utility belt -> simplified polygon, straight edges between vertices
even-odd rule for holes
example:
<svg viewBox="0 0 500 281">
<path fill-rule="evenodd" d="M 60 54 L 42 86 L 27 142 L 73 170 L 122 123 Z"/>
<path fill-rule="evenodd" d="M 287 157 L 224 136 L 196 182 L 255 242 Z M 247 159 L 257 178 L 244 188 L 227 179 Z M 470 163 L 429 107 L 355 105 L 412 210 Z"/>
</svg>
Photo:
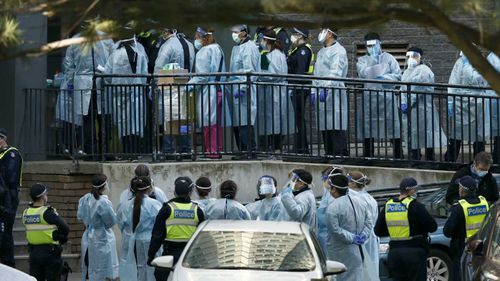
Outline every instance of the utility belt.
<svg viewBox="0 0 500 281">
<path fill-rule="evenodd" d="M 416 235 L 411 237 L 402 239 L 391 239 L 389 243 L 390 248 L 408 248 L 406 247 L 414 248 L 412 247 L 419 248 L 427 248 L 430 243 L 430 239 L 428 236 L 420 235 Z"/>
<path fill-rule="evenodd" d="M 54 254 L 59 255 L 62 253 L 63 248 L 61 245 L 55 244 L 50 244 L 36 245 L 28 244 L 28 250 L 30 253 L 34 251 L 42 251 L 54 253 Z"/>
</svg>

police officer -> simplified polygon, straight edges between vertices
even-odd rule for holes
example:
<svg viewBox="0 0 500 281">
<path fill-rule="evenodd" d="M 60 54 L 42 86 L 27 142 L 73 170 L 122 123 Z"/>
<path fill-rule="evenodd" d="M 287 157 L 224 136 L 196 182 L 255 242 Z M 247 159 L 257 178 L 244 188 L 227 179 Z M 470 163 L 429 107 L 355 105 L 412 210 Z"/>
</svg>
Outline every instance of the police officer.
<svg viewBox="0 0 500 281">
<path fill-rule="evenodd" d="M 195 232 L 198 225 L 204 221 L 204 214 L 202 210 L 197 204 L 192 202 L 190 198 L 194 185 L 191 179 L 187 177 L 180 177 L 175 180 L 175 198 L 164 204 L 160 210 L 156 218 L 155 224 L 153 228 L 151 240 L 148 253 L 148 265 L 151 265 L 152 260 L 155 258 L 158 251 L 163 244 L 163 255 L 172 255 L 174 258 L 174 263 L 177 262 L 184 248 L 191 237 Z M 155 271 L 155 277 L 157 281 L 163 280 L 167 280 L 169 273 L 170 272 L 156 268 Z"/>
<path fill-rule="evenodd" d="M 410 177 L 403 179 L 399 185 L 400 191 L 399 197 L 390 199 L 386 203 L 377 220 L 374 230 L 376 235 L 380 237 L 385 237 L 390 236 L 388 259 L 388 268 L 394 281 L 425 281 L 427 277 L 426 261 L 428 253 L 428 234 L 437 230 L 437 224 L 433 217 L 429 214 L 424 205 L 415 200 L 418 187 L 417 181 Z"/>
<path fill-rule="evenodd" d="M 62 244 L 66 243 L 69 231 L 69 227 L 53 208 L 47 204 L 48 198 L 47 196 L 48 190 L 46 186 L 40 183 L 37 183 L 30 187 L 30 196 L 32 200 L 30 207 L 25 210 L 23 214 L 22 221 L 26 229 L 26 236 L 29 247 L 29 273 L 39 281 L 59 281 L 63 262 L 61 257 L 62 249 Z"/>
<path fill-rule="evenodd" d="M 19 151 L 14 147 L 9 146 L 7 142 L 7 134 L 5 129 L 0 128 L 0 191 L 3 195 L 0 196 L 0 220 L 3 225 L 3 232 L 2 239 L 0 239 L 0 263 L 13 267 L 15 266 L 14 253 L 14 242 L 12 232 L 19 201 L 18 194 L 18 189 L 22 183 L 22 173 L 21 173 L 23 161 Z"/>
<path fill-rule="evenodd" d="M 460 259 L 465 246 L 465 240 L 475 234 L 479 229 L 488 212 L 489 208 L 487 200 L 482 196 L 477 196 L 475 193 L 477 189 L 476 181 L 470 176 L 464 176 L 458 180 L 460 200 L 451 207 L 450 215 L 444 226 L 443 231 L 444 235 L 451 238 L 450 251 L 450 256 L 452 259 L 453 265 L 452 276 L 451 280 L 460 281 Z"/>
<path fill-rule="evenodd" d="M 288 54 L 287 62 L 289 74 L 310 75 L 313 73 L 314 55 L 310 44 L 306 43 L 309 36 L 309 29 L 303 29 L 293 28 L 291 38 L 292 47 Z M 306 122 L 305 118 L 306 114 L 306 102 L 310 93 L 310 89 L 299 87 L 295 87 L 291 86 L 290 88 L 292 101 L 294 109 L 297 132 L 295 136 L 295 151 L 293 152 L 307 154 L 309 153 L 306 129 Z M 289 80 L 289 84 L 311 84 L 311 81 L 295 80 Z"/>
</svg>

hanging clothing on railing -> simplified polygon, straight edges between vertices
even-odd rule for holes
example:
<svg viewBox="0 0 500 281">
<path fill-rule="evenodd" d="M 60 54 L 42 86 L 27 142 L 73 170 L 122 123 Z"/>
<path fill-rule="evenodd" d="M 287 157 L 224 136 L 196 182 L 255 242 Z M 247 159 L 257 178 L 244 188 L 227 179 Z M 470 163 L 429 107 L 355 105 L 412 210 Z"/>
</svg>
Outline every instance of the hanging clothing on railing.
<svg viewBox="0 0 500 281">
<path fill-rule="evenodd" d="M 105 79 L 106 83 L 105 92 L 106 97 L 112 99 L 112 119 L 118 127 L 118 133 L 123 143 L 125 152 L 131 152 L 131 139 L 134 139 L 134 145 L 138 146 L 138 139 L 142 137 L 144 133 L 145 119 L 145 94 L 146 77 L 109 77 Z M 147 74 L 148 61 L 147 56 L 141 44 L 134 39 L 119 41 L 115 46 L 115 48 L 108 60 L 105 69 L 105 74 L 133 75 L 136 74 L 143 75 Z"/>
</svg>

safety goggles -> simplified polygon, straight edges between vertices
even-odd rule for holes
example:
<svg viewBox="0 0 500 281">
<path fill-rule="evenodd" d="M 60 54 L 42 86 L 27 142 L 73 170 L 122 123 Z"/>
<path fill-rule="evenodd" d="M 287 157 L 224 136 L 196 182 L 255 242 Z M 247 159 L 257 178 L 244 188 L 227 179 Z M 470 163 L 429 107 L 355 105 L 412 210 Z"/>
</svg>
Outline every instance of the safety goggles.
<svg viewBox="0 0 500 281">
<path fill-rule="evenodd" d="M 107 179 L 106 181 L 99 185 L 92 185 L 93 188 L 98 189 L 108 184 L 108 183 Z"/>
<path fill-rule="evenodd" d="M 380 41 L 376 39 L 372 40 L 370 40 L 366 41 L 366 47 L 369 48 L 374 46 L 381 43 L 380 42 Z"/>
<path fill-rule="evenodd" d="M 421 57 L 420 53 L 412 51 L 408 51 L 407 53 L 406 51 L 406 59 L 413 58 L 417 59 Z"/>
<path fill-rule="evenodd" d="M 207 187 L 203 186 L 201 186 L 194 184 L 194 185 L 197 189 L 206 190 L 210 190 L 212 188 L 211 185 Z"/>
<path fill-rule="evenodd" d="M 354 182 L 358 184 L 364 185 L 365 183 L 365 181 L 368 177 L 366 175 L 362 174 L 362 176 L 358 179 L 354 179 L 351 175 L 347 174 L 346 177 L 347 175 L 348 180 Z"/>
<path fill-rule="evenodd" d="M 339 169 L 341 172 L 343 169 L 341 167 L 337 166 L 333 166 L 330 168 L 332 168 L 328 174 L 323 174 L 321 177 L 322 181 L 326 181 L 328 179 L 332 176 L 337 175 L 342 175 L 342 173 L 338 173 Z"/>
<path fill-rule="evenodd" d="M 150 185 L 140 188 L 137 189 L 141 191 L 146 190 L 152 187 L 153 186 Z"/>
<path fill-rule="evenodd" d="M 211 32 L 209 32 L 204 29 L 201 27 L 197 27 L 196 32 L 200 34 L 201 36 L 206 37 L 208 35 L 214 34 Z"/>
</svg>

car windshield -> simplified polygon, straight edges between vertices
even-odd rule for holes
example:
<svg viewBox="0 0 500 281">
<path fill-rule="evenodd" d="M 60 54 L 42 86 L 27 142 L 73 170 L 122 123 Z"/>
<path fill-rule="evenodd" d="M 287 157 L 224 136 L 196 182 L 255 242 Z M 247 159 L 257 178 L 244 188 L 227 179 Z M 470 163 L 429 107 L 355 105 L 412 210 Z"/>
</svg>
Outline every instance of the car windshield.
<svg viewBox="0 0 500 281">
<path fill-rule="evenodd" d="M 189 268 L 218 269 L 241 269 L 275 271 L 310 271 L 315 269 L 315 261 L 306 238 L 303 234 L 297 234 L 265 232 L 221 231 L 201 231 L 194 240 L 189 249 L 183 261 L 182 266 Z"/>
<path fill-rule="evenodd" d="M 492 239 L 490 254 L 491 259 L 495 262 L 500 262 L 500 216 L 498 217 L 497 218 L 496 225 Z"/>
</svg>

